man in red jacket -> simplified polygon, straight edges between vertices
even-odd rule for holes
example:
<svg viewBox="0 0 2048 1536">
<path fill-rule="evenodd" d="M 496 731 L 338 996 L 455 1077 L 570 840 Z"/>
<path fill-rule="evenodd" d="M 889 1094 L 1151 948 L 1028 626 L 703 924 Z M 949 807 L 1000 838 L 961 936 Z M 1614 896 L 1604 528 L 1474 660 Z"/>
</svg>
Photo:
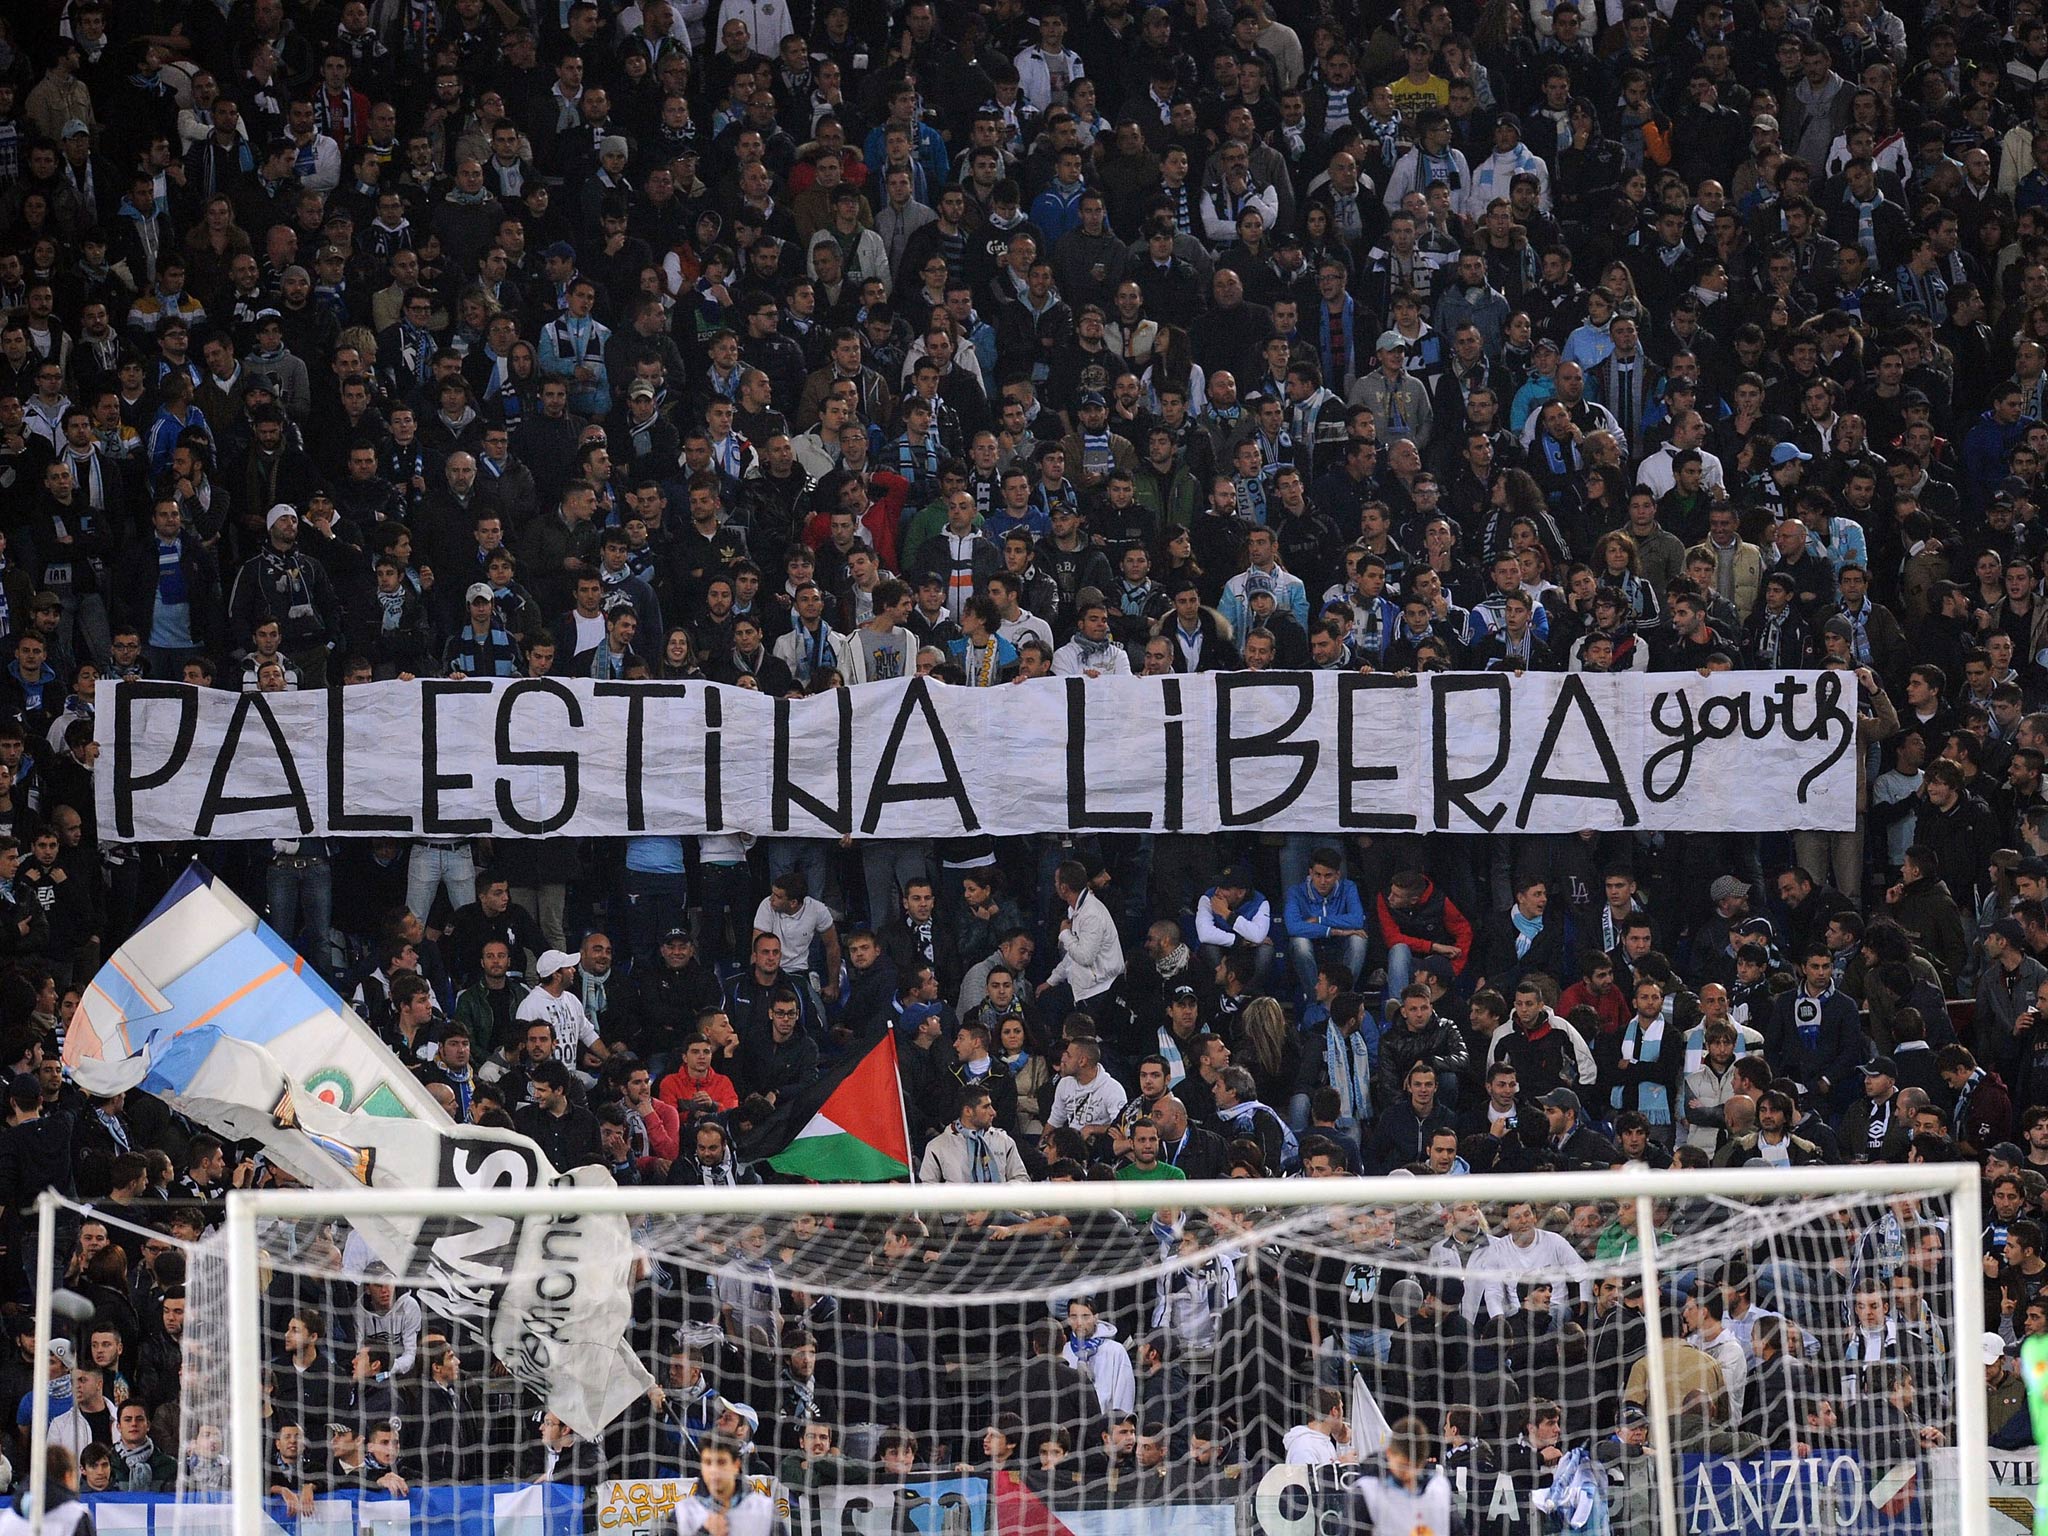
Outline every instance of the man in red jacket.
<svg viewBox="0 0 2048 1536">
<path fill-rule="evenodd" d="M 1387 950 L 1384 997 L 1395 1000 L 1412 980 L 1417 963 L 1428 955 L 1440 955 L 1450 959 L 1455 974 L 1462 974 L 1471 955 L 1473 927 L 1456 906 L 1421 871 L 1402 871 L 1393 877 L 1388 891 L 1376 899 L 1376 916 L 1380 937 Z"/>
</svg>

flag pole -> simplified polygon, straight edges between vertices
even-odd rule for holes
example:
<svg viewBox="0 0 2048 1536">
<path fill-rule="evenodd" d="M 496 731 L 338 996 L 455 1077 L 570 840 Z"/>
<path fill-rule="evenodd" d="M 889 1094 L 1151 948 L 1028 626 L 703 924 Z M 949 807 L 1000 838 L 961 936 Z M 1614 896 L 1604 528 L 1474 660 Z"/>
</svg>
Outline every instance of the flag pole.
<svg viewBox="0 0 2048 1536">
<path fill-rule="evenodd" d="M 911 1185 L 917 1184 L 916 1163 L 917 1159 L 909 1127 L 901 1073 L 902 1049 L 899 1037 L 900 1015 L 892 1015 L 889 1025 L 892 1055 L 895 1059 L 895 1079 L 900 1121 L 903 1128 L 906 1153 L 906 1167 Z"/>
</svg>

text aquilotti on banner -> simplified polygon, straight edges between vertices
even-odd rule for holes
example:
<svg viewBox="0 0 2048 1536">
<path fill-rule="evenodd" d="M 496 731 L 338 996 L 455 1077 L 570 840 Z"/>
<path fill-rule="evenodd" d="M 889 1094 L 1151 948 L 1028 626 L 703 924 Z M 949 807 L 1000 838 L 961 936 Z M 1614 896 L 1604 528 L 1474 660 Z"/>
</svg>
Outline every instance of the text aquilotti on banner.
<svg viewBox="0 0 2048 1536">
<path fill-rule="evenodd" d="M 904 678 L 794 701 L 697 681 L 425 680 L 293 693 L 232 693 L 144 680 L 102 687 L 96 791 L 101 834 L 122 841 L 324 836 L 606 836 L 743 832 L 757 836 L 937 838 L 1071 830 L 1198 834 L 1232 830 L 1496 833 L 1600 830 L 1848 830 L 1856 824 L 1856 679 L 1838 672 L 1374 675 L 1331 672 L 1235 672 L 1111 679 L 1043 679 L 982 690 Z"/>
</svg>

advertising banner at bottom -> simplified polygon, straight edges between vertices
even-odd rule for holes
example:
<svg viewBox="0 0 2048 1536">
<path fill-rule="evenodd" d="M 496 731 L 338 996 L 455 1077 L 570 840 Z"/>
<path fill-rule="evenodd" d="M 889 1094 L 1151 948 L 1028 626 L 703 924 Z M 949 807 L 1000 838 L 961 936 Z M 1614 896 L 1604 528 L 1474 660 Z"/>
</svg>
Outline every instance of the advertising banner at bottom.
<svg viewBox="0 0 2048 1536">
<path fill-rule="evenodd" d="M 794 1490 L 765 1476 L 750 1478 L 751 1487 L 775 1500 L 778 1516 L 792 1536 L 992 1536 L 988 1510 L 988 1484 L 981 1478 L 930 1479 L 901 1484 L 845 1484 Z M 595 1516 L 596 1536 L 658 1536 L 674 1528 L 671 1516 L 678 1502 L 696 1490 L 694 1478 L 612 1480 L 599 1484 Z"/>
<path fill-rule="evenodd" d="M 1804 1458 L 1782 1455 L 1745 1460 L 1689 1455 L 1678 1458 L 1681 1529 L 1691 1536 L 1775 1536 L 1788 1531 L 1825 1531 L 1834 1536 L 1943 1536 L 1958 1529 L 1953 1453 L 1935 1452 L 1897 1466 L 1871 1467 L 1852 1452 L 1822 1449 Z M 1259 1481 L 1244 1518 L 1243 1536 L 1325 1536 L 1346 1528 L 1357 1471 L 1353 1466 L 1278 1466 L 1269 1469 Z M 1545 1517 L 1530 1508 L 1531 1497 L 1547 1485 L 1512 1475 L 1459 1468 L 1452 1479 L 1468 1530 L 1528 1529 Z M 1616 1536 L 1649 1536 L 1654 1530 L 1654 1471 L 1646 1456 L 1609 1467 L 1609 1526 Z M 2002 1487 L 1993 1477 L 1994 1508 Z M 2020 1471 L 2007 1467 L 2015 1487 Z"/>
<path fill-rule="evenodd" d="M 1898 1466 L 1876 1468 L 1850 1452 L 1822 1449 L 1807 1457 L 1782 1455 L 1742 1460 L 1687 1455 L 1679 1458 L 1681 1530 L 1689 1536 L 1775 1536 L 1788 1531 L 1823 1532 L 1830 1536 L 1948 1536 L 1961 1528 L 1954 1454 L 1937 1451 Z M 283 1536 L 659 1536 L 672 1529 L 675 1504 L 694 1490 L 694 1478 L 603 1481 L 588 1504 L 576 1486 L 495 1484 L 417 1489 L 406 1499 L 344 1495 L 317 1500 L 310 1515 L 292 1517 L 275 1499 L 266 1506 L 273 1530 Z M 1237 1501 L 1039 1510 L 1036 1536 L 1335 1536 L 1351 1527 L 1356 1467 L 1273 1466 Z M 789 1536 L 1008 1536 L 985 1478 L 935 1478 L 903 1483 L 858 1483 L 794 1490 L 758 1476 L 751 1485 L 774 1500 Z M 112 1494 L 85 1497 L 102 1536 L 232 1536 L 231 1512 L 225 1496 L 197 1496 L 181 1507 L 170 1494 Z M 2033 1451 L 1997 1451 L 1987 1458 L 1989 1536 L 2031 1536 L 2041 1466 Z M 1531 1487 L 1504 1472 L 1453 1477 L 1468 1530 L 1529 1529 Z M 1609 1529 L 1616 1536 L 1655 1536 L 1653 1477 L 1647 1460 L 1636 1460 L 1610 1486 Z"/>
<path fill-rule="evenodd" d="M 1238 1506 L 1229 1502 L 1205 1504 L 1179 1504 L 1124 1509 L 1056 1511 L 1054 1516 L 1071 1536 L 1167 1536 L 1239 1536 Z M 1011 1536 L 1010 1532 L 998 1532 L 996 1536 Z"/>
<path fill-rule="evenodd" d="M 310 1514 L 293 1516 L 278 1499 L 265 1501 L 268 1530 L 281 1536 L 584 1536 L 583 1490 L 573 1485 L 491 1484 L 417 1488 L 404 1498 L 342 1494 L 315 1500 Z M 127 1536 L 233 1536 L 232 1510 L 226 1495 L 190 1495 L 182 1505 L 173 1494 L 87 1494 L 81 1500 L 91 1512 L 96 1530 Z"/>
</svg>

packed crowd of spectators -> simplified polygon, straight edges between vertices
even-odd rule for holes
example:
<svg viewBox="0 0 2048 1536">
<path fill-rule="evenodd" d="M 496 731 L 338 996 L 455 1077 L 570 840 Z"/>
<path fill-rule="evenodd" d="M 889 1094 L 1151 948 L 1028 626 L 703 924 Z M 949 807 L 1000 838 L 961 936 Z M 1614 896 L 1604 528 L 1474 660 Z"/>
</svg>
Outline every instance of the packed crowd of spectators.
<svg viewBox="0 0 2048 1536">
<path fill-rule="evenodd" d="M 527 0 L 69 0 L 0 22 L 0 1002 L 0 1058 L 15 1072 L 0 1177 L 12 1256 L 45 1187 L 186 1237 L 227 1180 L 272 1177 L 143 1096 L 86 1102 L 55 1063 L 76 993 L 193 851 L 103 839 L 91 803 L 95 687 L 111 676 L 277 691 L 425 675 L 701 678 L 793 697 L 920 672 L 958 685 L 1243 668 L 1565 670 L 1835 667 L 1855 676 L 1864 813 L 1855 832 L 1471 838 L 1068 836 L 930 843 L 677 838 L 211 843 L 204 857 L 314 959 L 458 1116 L 527 1130 L 559 1164 L 604 1163 L 622 1181 L 747 1181 L 746 1134 L 851 1044 L 895 1023 L 913 1154 L 926 1180 L 971 1182 L 1972 1159 L 1985 1167 L 1992 1400 L 2017 1404 L 2001 1347 L 2043 1329 L 2048 1108 L 2048 532 L 2048 26 L 2029 4 L 1678 0 L 1678 4 L 1094 5 Z M 1640 1445 L 1640 1299 L 1574 1279 L 1612 1213 L 1472 1210 L 1449 1195 L 1432 1231 L 1360 1235 L 1468 1255 L 1542 1240 L 1518 1285 L 1373 1284 L 1282 1255 L 1190 1293 L 1043 1321 L 1028 1352 L 1077 1417 L 911 1427 L 851 1453 L 890 1472 L 1007 1454 L 1044 1471 L 1048 1426 L 1091 1488 L 1280 1455 L 1343 1445 L 1343 1359 L 1361 1359 L 1444 1462 Z M 879 1399 L 786 1385 L 810 1352 L 830 1379 L 865 1326 L 802 1314 L 760 1250 L 645 1313 L 666 1391 L 601 1447 L 505 1399 L 506 1434 L 471 1437 L 490 1373 L 379 1287 L 279 1300 L 279 1485 L 535 1473 L 680 1466 L 705 1425 L 822 1467 Z M 1826 1261 L 1723 1273 L 1668 1301 L 1704 1436 L 1932 1445 L 1949 1366 L 1977 1345 L 1944 1336 L 1940 1256 L 1978 1241 L 1909 1210 L 1844 1233 Z M 70 1345 L 60 1407 L 90 1488 L 205 1478 L 219 1448 L 176 1416 L 182 1257 L 161 1240 L 70 1223 L 65 1252 L 107 1323 Z M 1308 1360 L 1224 1391 L 1215 1332 L 1283 1293 L 1308 1319 Z M 1180 1241 L 1179 1228 L 1068 1227 L 1019 1196 L 939 1246 Z M 928 1238 L 908 1225 L 875 1238 L 891 1264 Z"/>
</svg>

